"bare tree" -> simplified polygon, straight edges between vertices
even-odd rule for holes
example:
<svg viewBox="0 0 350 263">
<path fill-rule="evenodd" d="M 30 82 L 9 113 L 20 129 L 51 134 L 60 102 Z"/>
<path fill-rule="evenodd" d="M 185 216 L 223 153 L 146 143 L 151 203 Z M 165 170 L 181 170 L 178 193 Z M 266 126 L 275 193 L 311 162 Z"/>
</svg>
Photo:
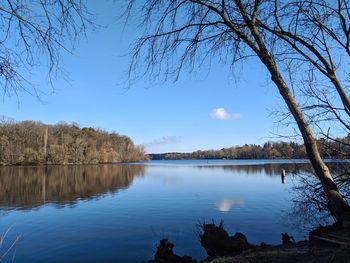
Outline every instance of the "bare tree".
<svg viewBox="0 0 350 263">
<path fill-rule="evenodd" d="M 349 73 L 345 66 L 349 61 L 350 16 L 349 1 L 345 0 L 330 1 L 322 0 L 309 1 L 305 0 L 288 1 L 274 0 L 270 17 L 257 18 L 257 26 L 276 36 L 278 40 L 283 41 L 286 46 L 278 45 L 278 48 L 282 48 L 285 52 L 289 54 L 287 58 L 288 64 L 293 62 L 312 73 L 314 78 L 319 74 L 318 78 L 322 77 L 326 78 L 335 89 L 342 103 L 345 112 L 350 116 L 350 100 L 346 92 L 346 82 L 343 76 L 345 69 L 345 74 Z M 287 56 L 282 56 L 284 60 Z"/>
<path fill-rule="evenodd" d="M 350 60 L 349 44 L 350 38 L 350 12 L 348 0 L 327 1 L 321 0 L 309 1 L 300 0 L 296 1 L 274 1 L 273 13 L 270 18 L 260 21 L 259 26 L 271 33 L 281 42 L 278 48 L 283 50 L 288 56 L 282 56 L 286 71 L 297 76 L 292 76 L 294 86 L 298 87 L 301 94 L 300 99 L 302 103 L 301 107 L 310 123 L 316 130 L 319 136 L 324 138 L 323 143 L 334 150 L 341 148 L 348 148 L 349 144 L 345 140 L 339 139 L 339 135 L 347 136 L 350 131 L 349 112 L 350 100 L 348 94 L 350 72 L 348 67 Z M 348 152 L 342 152 L 343 156 L 348 156 Z M 285 113 L 281 115 L 286 117 L 290 114 Z M 301 76 L 303 70 L 305 76 Z M 332 146 L 339 144 L 336 148 Z"/>
<path fill-rule="evenodd" d="M 310 54 L 314 51 L 313 46 L 317 46 L 319 42 L 305 42 L 295 44 L 297 38 L 304 25 L 307 33 L 311 26 L 307 25 L 303 19 L 299 20 L 299 5 L 305 3 L 314 8 L 320 1 L 293 1 L 291 6 L 291 1 L 263 0 L 178 0 L 170 1 L 152 0 L 138 4 L 137 0 L 130 0 L 125 13 L 128 18 L 135 12 L 142 17 L 141 26 L 146 29 L 145 35 L 138 40 L 134 47 L 131 64 L 129 69 L 130 79 L 141 77 L 148 75 L 155 79 L 167 80 L 171 78 L 176 81 L 184 68 L 191 70 L 206 63 L 210 64 L 213 59 L 228 63 L 234 66 L 239 62 L 253 56 L 257 57 L 264 66 L 283 99 L 300 132 L 303 139 L 308 157 L 328 199 L 328 206 L 330 211 L 340 223 L 349 218 L 349 207 L 339 192 L 327 167 L 321 158 L 314 134 L 306 116 L 293 93 L 293 81 L 289 81 L 291 65 L 294 72 L 300 72 L 296 65 L 307 63 L 322 72 L 326 66 L 321 59 L 325 56 L 327 63 L 331 60 L 326 50 L 314 59 L 307 56 L 299 46 L 307 49 Z M 332 78 L 331 81 L 340 97 L 342 92 L 336 84 L 336 79 Z M 341 98 L 345 112 L 350 111 L 345 98 Z M 288 31 L 278 24 L 282 20 L 288 22 Z M 331 64 L 331 70 L 324 77 L 333 76 L 334 71 Z M 146 66 L 140 66 L 141 61 L 146 61 Z M 291 25 L 297 25 L 294 29 Z"/>
<path fill-rule="evenodd" d="M 295 221 L 297 227 L 305 228 L 305 227 L 325 225 L 329 224 L 330 220 L 329 213 L 327 213 L 327 199 L 324 193 L 322 186 L 316 177 L 312 176 L 313 174 L 311 170 L 303 166 L 303 171 L 295 171 L 292 177 L 293 190 L 293 203 L 291 211 L 287 213 L 291 215 L 293 221 Z M 349 201 L 350 195 L 350 183 L 348 170 L 349 168 L 347 163 L 332 163 L 330 166 L 334 179 L 340 191 L 345 199 Z M 302 226 L 299 222 L 303 222 Z"/>
<path fill-rule="evenodd" d="M 4 96 L 15 95 L 24 91 L 34 95 L 38 95 L 36 88 L 29 79 L 33 67 L 46 67 L 50 82 L 60 69 L 60 57 L 61 51 L 71 52 L 75 45 L 79 35 L 85 32 L 86 25 L 91 23 L 91 16 L 87 10 L 85 0 L 3 0 L 0 6 L 0 83 Z"/>
<path fill-rule="evenodd" d="M 145 160 L 149 159 L 143 148 L 135 145 L 129 137 L 120 135 L 116 133 L 109 133 L 100 129 L 88 128 L 81 128 L 75 124 L 67 124 L 47 125 L 40 122 L 30 121 L 17 122 L 13 120 L 5 118 L 0 119 L 0 165 L 11 165 L 32 164 L 36 165 L 43 164 L 65 164 L 69 163 L 80 164 L 88 164 L 120 162 L 128 162 Z M 108 158 L 105 158 L 107 154 Z"/>
</svg>

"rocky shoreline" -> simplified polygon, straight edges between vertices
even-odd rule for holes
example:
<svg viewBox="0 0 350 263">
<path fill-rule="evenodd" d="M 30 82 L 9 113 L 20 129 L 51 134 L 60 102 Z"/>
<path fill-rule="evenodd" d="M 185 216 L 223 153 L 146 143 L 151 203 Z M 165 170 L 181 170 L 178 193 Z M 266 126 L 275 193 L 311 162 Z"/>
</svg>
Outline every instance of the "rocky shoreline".
<svg viewBox="0 0 350 263">
<path fill-rule="evenodd" d="M 318 263 L 350 263 L 350 228 L 346 228 L 335 226 L 322 227 L 310 232 L 308 240 L 296 242 L 286 233 L 282 233 L 282 240 L 283 244 L 275 246 L 262 243 L 259 245 L 250 244 L 244 234 L 238 232 L 231 237 L 224 229 L 222 224 L 217 225 L 213 224 L 202 224 L 202 231 L 199 236 L 202 247 L 206 250 L 208 257 L 202 261 L 198 261 L 189 256 L 179 256 L 173 253 L 174 244 L 166 239 L 161 240 L 156 252 L 153 260 L 147 261 L 150 263 L 195 263 L 199 262 L 206 263 L 251 263 L 260 262 L 283 263 L 295 262 Z"/>
</svg>

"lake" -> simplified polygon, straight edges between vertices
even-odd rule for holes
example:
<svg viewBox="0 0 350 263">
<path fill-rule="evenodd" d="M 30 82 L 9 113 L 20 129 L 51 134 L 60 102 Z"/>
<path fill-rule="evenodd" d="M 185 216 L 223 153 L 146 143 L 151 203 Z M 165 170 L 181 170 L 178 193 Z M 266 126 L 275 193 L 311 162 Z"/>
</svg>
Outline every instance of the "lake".
<svg viewBox="0 0 350 263">
<path fill-rule="evenodd" d="M 37 262 L 145 262 L 152 257 L 160 239 L 169 238 L 175 245 L 174 251 L 180 255 L 188 254 L 200 260 L 206 257 L 205 251 L 200 246 L 197 227 L 198 223 L 224 220 L 225 228 L 232 234 L 239 231 L 245 234 L 250 242 L 258 244 L 262 242 L 277 244 L 281 243 L 281 232 L 288 232 L 297 240 L 305 239 L 308 229 L 295 227 L 298 215 L 293 215 L 293 186 L 299 182 L 294 178 L 296 174 L 308 172 L 309 164 L 305 161 L 287 160 L 236 160 L 232 161 L 220 160 L 189 161 L 151 161 L 146 163 L 124 164 L 26 167 L 0 167 L 0 232 L 4 233 L 12 225 L 1 251 L 7 248 L 18 233 L 22 236 L 6 258 L 10 263 L 14 252 L 16 253 L 14 262 L 20 263 Z M 286 172 L 285 183 L 281 182 L 281 172 L 283 168 Z"/>
</svg>

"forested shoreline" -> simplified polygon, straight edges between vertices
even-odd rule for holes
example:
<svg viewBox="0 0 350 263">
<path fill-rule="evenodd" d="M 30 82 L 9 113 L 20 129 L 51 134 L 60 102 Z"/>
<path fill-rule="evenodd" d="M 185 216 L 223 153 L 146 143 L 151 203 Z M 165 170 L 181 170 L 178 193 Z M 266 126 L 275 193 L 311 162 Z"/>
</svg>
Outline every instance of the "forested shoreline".
<svg viewBox="0 0 350 263">
<path fill-rule="evenodd" d="M 236 146 L 225 148 L 218 150 L 200 150 L 189 153 L 185 153 L 175 152 L 155 154 L 149 154 L 151 160 L 171 160 L 194 159 L 305 159 L 307 156 L 304 145 L 296 142 L 285 142 L 281 141 L 279 142 L 267 142 L 262 145 L 248 144 L 241 146 Z M 323 158 L 330 159 L 348 159 L 350 150 L 350 136 L 339 138 L 335 141 L 318 140 L 318 147 Z"/>
<path fill-rule="evenodd" d="M 0 165 L 33 165 L 56 164 L 95 164 L 142 161 L 149 159 L 142 146 L 136 146 L 133 142 L 131 138 L 114 132 L 110 133 L 103 130 L 89 127 L 81 128 L 76 124 L 60 123 L 53 125 L 48 125 L 40 122 L 32 121 L 23 121 L 19 122 L 8 118 L 2 118 L 0 122 Z"/>
<path fill-rule="evenodd" d="M 296 142 L 286 142 L 282 141 L 276 142 L 269 141 L 262 145 L 248 144 L 241 146 L 235 146 L 224 148 L 217 150 L 200 150 L 189 153 L 174 152 L 155 154 L 146 154 L 143 146 L 134 144 L 131 138 L 114 132 L 110 133 L 101 129 L 86 127 L 81 128 L 75 123 L 70 124 L 62 122 L 54 125 L 48 125 L 41 122 L 33 121 L 17 121 L 3 117 L 0 121 L 0 165 L 35 165 L 58 164 L 93 164 L 116 163 L 142 161 L 149 160 L 172 160 L 195 159 L 303 159 L 307 157 L 304 145 Z M 323 158 L 336 159 L 348 159 L 350 140 L 350 135 L 343 138 L 339 138 L 335 141 L 318 140 L 318 146 Z"/>
</svg>

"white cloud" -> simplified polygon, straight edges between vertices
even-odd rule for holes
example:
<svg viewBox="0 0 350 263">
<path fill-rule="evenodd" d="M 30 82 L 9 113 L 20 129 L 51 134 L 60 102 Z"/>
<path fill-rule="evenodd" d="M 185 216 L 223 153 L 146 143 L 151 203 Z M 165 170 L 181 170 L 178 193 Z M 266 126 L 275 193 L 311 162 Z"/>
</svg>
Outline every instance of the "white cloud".
<svg viewBox="0 0 350 263">
<path fill-rule="evenodd" d="M 237 120 L 241 117 L 239 113 L 231 113 L 227 112 L 224 108 L 214 108 L 210 113 L 210 117 L 214 119 L 223 120 Z"/>
<path fill-rule="evenodd" d="M 175 144 L 181 142 L 181 138 L 177 136 L 163 136 L 162 138 L 156 139 L 152 141 L 144 143 L 143 145 L 147 148 L 150 147 L 163 145 L 170 144 Z"/>
</svg>

